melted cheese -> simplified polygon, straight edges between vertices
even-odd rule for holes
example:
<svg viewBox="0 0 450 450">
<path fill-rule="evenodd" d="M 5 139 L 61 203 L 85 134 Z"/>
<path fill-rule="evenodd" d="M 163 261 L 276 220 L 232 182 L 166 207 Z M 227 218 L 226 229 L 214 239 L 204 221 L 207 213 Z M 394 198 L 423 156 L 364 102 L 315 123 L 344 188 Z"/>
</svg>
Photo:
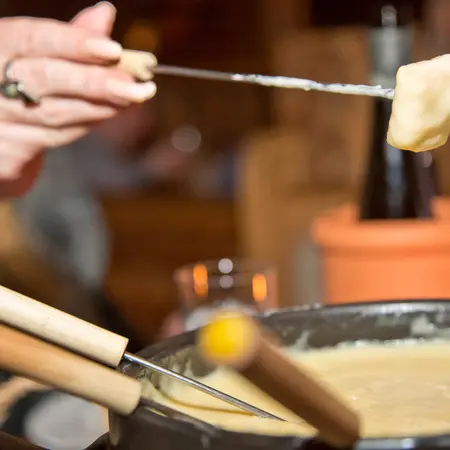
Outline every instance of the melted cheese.
<svg viewBox="0 0 450 450">
<path fill-rule="evenodd" d="M 361 414 L 363 435 L 369 437 L 426 435 L 450 432 L 450 343 L 428 344 L 339 348 L 289 354 L 295 363 L 303 365 L 331 388 Z M 148 383 L 145 388 L 146 394 L 162 403 L 205 421 L 226 429 L 267 434 L 308 436 L 314 434 L 313 430 L 301 420 L 236 373 L 220 369 L 199 380 L 204 383 L 289 420 L 285 422 L 249 416 L 229 405 L 178 382 L 166 379 L 161 393 Z"/>
</svg>

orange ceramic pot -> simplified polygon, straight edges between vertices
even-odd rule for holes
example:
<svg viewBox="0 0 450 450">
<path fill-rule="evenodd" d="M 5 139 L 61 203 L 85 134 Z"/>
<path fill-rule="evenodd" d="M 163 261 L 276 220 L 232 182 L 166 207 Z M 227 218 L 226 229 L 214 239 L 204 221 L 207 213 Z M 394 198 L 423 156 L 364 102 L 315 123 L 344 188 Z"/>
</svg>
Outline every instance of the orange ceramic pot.
<svg viewBox="0 0 450 450">
<path fill-rule="evenodd" d="M 354 205 L 345 205 L 319 216 L 313 224 L 312 230 L 313 238 L 320 249 L 324 288 L 324 301 L 331 304 L 406 299 L 450 299 L 450 199 L 440 198 L 435 200 L 434 209 L 435 219 L 428 220 L 358 221 L 358 208 Z"/>
</svg>

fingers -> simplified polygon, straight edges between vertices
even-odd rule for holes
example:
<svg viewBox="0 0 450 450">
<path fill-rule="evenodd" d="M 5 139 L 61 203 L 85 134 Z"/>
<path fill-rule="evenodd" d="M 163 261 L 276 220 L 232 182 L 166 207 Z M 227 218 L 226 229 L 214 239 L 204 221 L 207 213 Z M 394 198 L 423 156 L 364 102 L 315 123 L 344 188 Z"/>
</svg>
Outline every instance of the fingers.
<svg viewBox="0 0 450 450">
<path fill-rule="evenodd" d="M 50 128 L 58 128 L 72 126 L 82 123 L 93 123 L 109 119 L 117 114 L 118 109 L 108 105 L 98 104 L 94 104 L 90 102 L 73 98 L 55 98 L 49 97 L 43 99 L 38 107 L 32 108 L 27 107 L 20 102 L 14 102 L 0 99 L 0 120 L 28 125 L 40 125 Z"/>
<path fill-rule="evenodd" d="M 111 34 L 113 25 L 116 17 L 116 9 L 110 2 L 102 1 L 94 6 L 86 8 L 76 15 L 71 22 L 74 26 L 85 29 L 104 36 L 108 36 Z"/>
<path fill-rule="evenodd" d="M 63 128 L 49 128 L 18 123 L 14 123 L 0 122 L 0 134 L 1 138 L 0 145 L 0 166 L 3 166 L 3 161 L 1 153 L 5 154 L 9 152 L 5 149 L 11 150 L 11 157 L 23 163 L 29 160 L 35 155 L 36 149 L 49 148 L 62 146 L 74 141 L 86 134 L 88 130 L 88 126 L 83 124 L 71 127 Z"/>
<path fill-rule="evenodd" d="M 47 19 L 23 18 L 5 18 L 0 20 L 2 32 L 6 37 L 2 44 L 6 59 L 23 56 L 48 57 L 59 58 L 88 63 L 99 63 L 119 60 L 123 48 L 116 42 L 108 38 L 96 35 L 89 30 L 61 22 Z"/>
<path fill-rule="evenodd" d="M 58 59 L 43 58 L 37 59 L 27 58 L 15 61 L 11 66 L 9 73 L 12 78 L 21 81 L 29 93 L 37 97 L 57 96 L 74 97 L 117 105 L 125 105 L 135 102 L 143 102 L 153 97 L 156 91 L 156 87 L 153 82 L 137 83 L 133 81 L 131 76 L 113 68 L 82 64 Z"/>
</svg>

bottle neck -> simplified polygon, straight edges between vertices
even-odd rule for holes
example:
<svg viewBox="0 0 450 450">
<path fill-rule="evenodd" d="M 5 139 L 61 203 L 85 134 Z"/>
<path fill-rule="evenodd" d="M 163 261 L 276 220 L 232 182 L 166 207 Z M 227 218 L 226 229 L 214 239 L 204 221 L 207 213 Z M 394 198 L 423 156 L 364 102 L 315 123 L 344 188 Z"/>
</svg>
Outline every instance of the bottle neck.
<svg viewBox="0 0 450 450">
<path fill-rule="evenodd" d="M 389 100 L 379 99 L 374 99 L 375 112 L 373 124 L 372 147 L 370 152 L 366 177 L 361 201 L 360 214 L 360 220 L 378 220 L 428 218 L 432 217 L 431 204 L 432 193 L 429 189 L 430 181 L 429 170 L 426 170 L 422 155 L 397 149 L 386 143 L 386 133 L 390 116 L 392 104 Z M 381 10 L 381 21 L 379 25 L 371 29 L 370 37 L 372 60 L 372 83 L 388 88 L 395 88 L 396 74 L 400 66 L 411 63 L 412 57 L 412 27 L 404 24 L 404 15 L 400 16 L 394 7 L 388 6 Z"/>
<path fill-rule="evenodd" d="M 412 28 L 409 26 L 398 26 L 394 24 L 385 24 L 384 26 L 370 29 L 370 38 L 372 61 L 372 69 L 371 82 L 375 85 L 380 85 L 386 88 L 394 88 L 397 70 L 401 66 L 410 63 L 412 59 Z"/>
</svg>

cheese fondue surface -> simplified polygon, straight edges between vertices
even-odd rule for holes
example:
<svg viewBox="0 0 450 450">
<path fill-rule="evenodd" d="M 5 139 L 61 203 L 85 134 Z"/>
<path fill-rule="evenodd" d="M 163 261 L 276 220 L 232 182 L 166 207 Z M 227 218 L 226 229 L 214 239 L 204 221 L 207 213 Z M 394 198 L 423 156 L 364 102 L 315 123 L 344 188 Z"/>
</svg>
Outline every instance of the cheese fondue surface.
<svg viewBox="0 0 450 450">
<path fill-rule="evenodd" d="M 362 420 L 362 434 L 366 437 L 414 436 L 446 433 L 450 432 L 450 342 L 390 345 L 375 345 L 334 348 L 302 352 L 288 351 L 287 355 L 325 383 L 360 413 Z M 145 381 L 145 394 L 161 403 L 222 428 L 236 431 L 278 435 L 311 435 L 315 432 L 301 420 L 236 373 L 222 369 L 218 369 L 204 377 L 197 380 L 288 420 L 284 422 L 250 416 L 227 404 L 178 382 L 164 378 L 159 392 L 149 382 Z"/>
</svg>

